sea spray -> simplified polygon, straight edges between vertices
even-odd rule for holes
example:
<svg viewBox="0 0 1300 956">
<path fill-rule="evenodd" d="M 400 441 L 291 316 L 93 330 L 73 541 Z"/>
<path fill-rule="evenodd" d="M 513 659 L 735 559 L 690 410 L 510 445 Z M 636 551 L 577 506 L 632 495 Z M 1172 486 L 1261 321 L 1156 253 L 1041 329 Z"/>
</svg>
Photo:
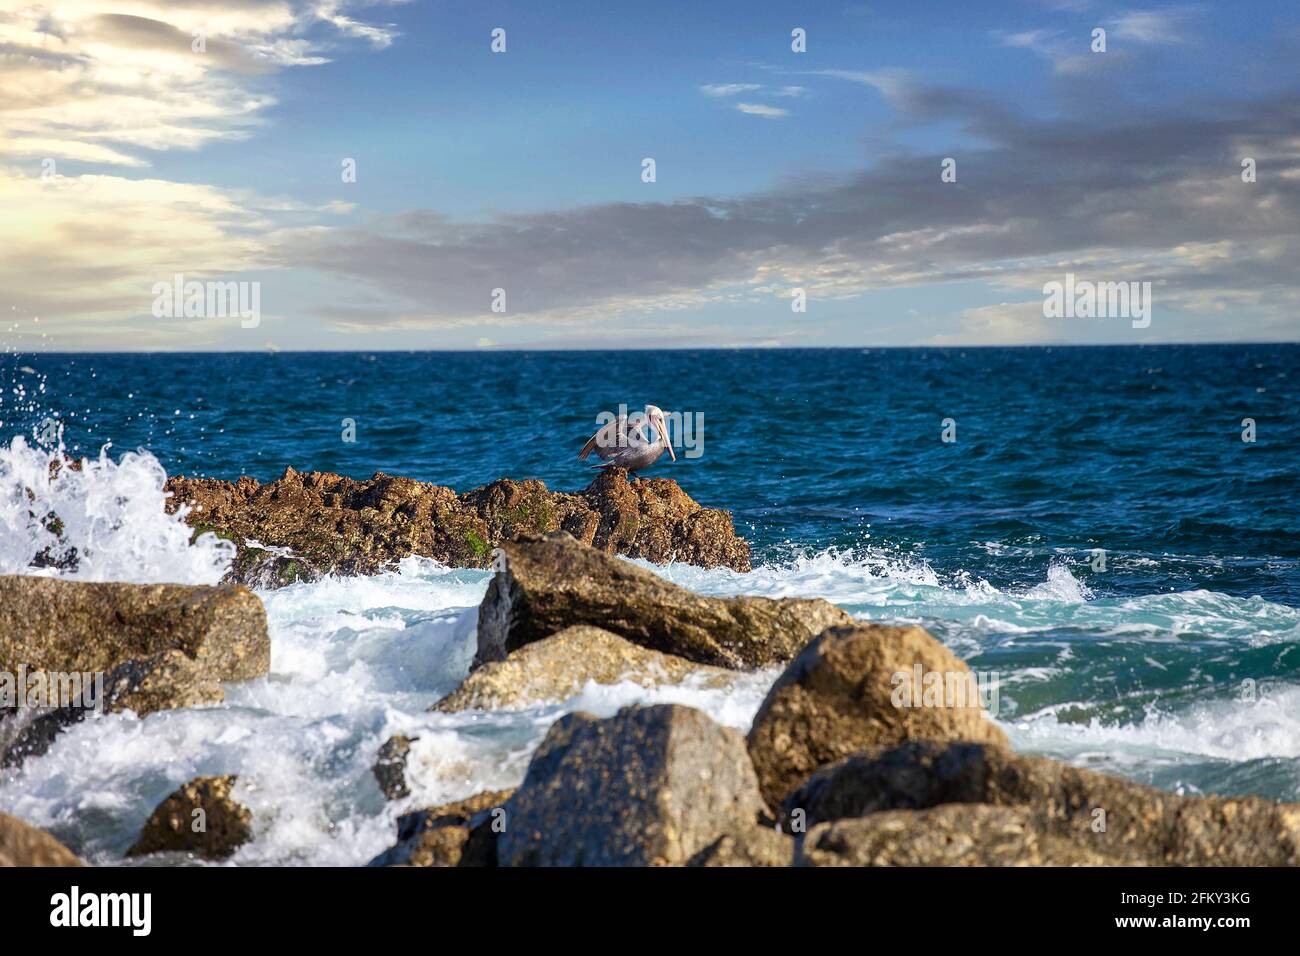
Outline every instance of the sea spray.
<svg viewBox="0 0 1300 956">
<path fill-rule="evenodd" d="M 106 445 L 97 456 L 72 463 L 58 450 L 53 452 L 30 446 L 21 435 L 0 448 L 0 574 L 45 573 L 81 580 L 162 583 L 214 584 L 220 581 L 235 557 L 235 545 L 208 532 L 196 538 L 185 522 L 185 507 L 172 514 L 166 512 L 165 471 L 155 457 L 146 451 L 125 453 L 114 462 Z"/>
</svg>

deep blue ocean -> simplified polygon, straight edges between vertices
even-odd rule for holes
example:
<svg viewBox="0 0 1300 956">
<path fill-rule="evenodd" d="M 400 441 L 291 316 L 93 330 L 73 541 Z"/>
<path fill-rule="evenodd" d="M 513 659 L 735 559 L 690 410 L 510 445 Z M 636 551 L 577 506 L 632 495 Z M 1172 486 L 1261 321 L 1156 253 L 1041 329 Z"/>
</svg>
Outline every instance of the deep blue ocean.
<svg viewBox="0 0 1300 956">
<path fill-rule="evenodd" d="M 1186 792 L 1246 793 L 1300 799 L 1300 345 L 567 352 L 181 354 L 11 354 L 0 357 L 0 438 L 27 435 L 57 411 L 68 450 L 91 455 L 147 449 L 170 474 L 275 479 L 287 466 L 367 477 L 381 470 L 467 490 L 500 477 L 540 478 L 557 490 L 581 490 L 593 474 L 575 455 L 603 412 L 652 403 L 703 424 L 698 457 L 664 458 L 645 475 L 671 477 L 703 505 L 729 509 L 756 552 L 753 574 L 670 566 L 663 574 L 701 592 L 823 595 L 863 617 L 921 622 L 977 668 L 1001 675 L 1000 719 L 1017 745 Z M 350 718 L 360 761 L 385 733 L 430 727 L 423 710 L 445 676 L 410 677 L 413 647 L 442 651 L 457 614 L 474 605 L 486 580 L 480 573 L 411 567 L 389 580 L 304 586 L 266 597 L 286 647 L 329 647 L 340 656 L 315 669 L 284 657 L 278 667 L 316 683 L 364 665 L 411 697 L 410 719 L 374 715 L 373 693 Z M 118 831 L 78 829 L 48 776 L 25 792 L 28 812 L 111 855 Z M 372 796 L 329 792 L 320 801 L 359 821 L 358 856 L 371 846 Z M 701 699 L 699 706 L 744 729 L 764 685 L 748 701 Z M 475 785 L 507 783 L 523 766 L 484 758 Z M 190 767 L 259 767 L 210 748 L 196 748 Z M 262 846 L 266 860 L 292 858 L 288 829 Z M 513 754 L 531 736 L 516 727 L 492 746 Z M 458 787 L 431 782 L 422 796 L 455 796 Z M 483 747 L 481 725 L 451 749 Z M 128 772 L 120 785 L 154 793 Z M 400 637 L 374 651 L 384 627 Z M 345 418 L 354 422 L 356 442 L 344 442 Z M 1250 418 L 1255 441 L 1242 441 Z"/>
</svg>

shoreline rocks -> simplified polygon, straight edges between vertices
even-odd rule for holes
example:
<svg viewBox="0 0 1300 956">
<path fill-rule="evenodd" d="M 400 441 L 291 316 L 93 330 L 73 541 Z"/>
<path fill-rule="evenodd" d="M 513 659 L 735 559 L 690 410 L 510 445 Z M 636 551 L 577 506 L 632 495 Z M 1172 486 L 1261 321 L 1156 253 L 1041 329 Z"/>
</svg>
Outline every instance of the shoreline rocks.
<svg viewBox="0 0 1300 956">
<path fill-rule="evenodd" d="M 747 740 L 765 799 L 775 809 L 787 794 L 820 768 L 863 750 L 897 744 L 909 740 L 963 740 L 1006 745 L 1006 736 L 988 716 L 976 693 L 966 694 L 976 683 L 968 666 L 922 628 L 860 623 L 853 626 L 829 628 L 805 648 L 773 685 L 756 715 Z M 916 699 L 896 704 L 897 692 L 918 673 L 938 676 L 947 686 L 950 675 L 964 696 L 958 699 L 926 703 L 918 686 Z"/>
<path fill-rule="evenodd" d="M 146 821 L 137 840 L 127 851 L 126 856 L 131 857 L 161 852 L 185 852 L 210 860 L 217 860 L 229 857 L 252 838 L 252 812 L 234 800 L 231 794 L 237 779 L 235 775 L 198 777 L 185 784 L 162 801 Z"/>
<path fill-rule="evenodd" d="M 741 734 L 716 724 L 702 712 L 681 705 L 631 706 L 604 720 L 576 711 L 555 722 L 534 754 L 524 780 L 506 806 L 506 826 L 497 839 L 497 856 L 502 866 L 590 866 L 681 865 L 726 833 L 753 827 L 764 810 Z"/>
<path fill-rule="evenodd" d="M 580 693 L 588 682 L 607 685 L 628 681 L 650 688 L 694 678 L 705 687 L 727 687 L 736 672 L 694 663 L 677 656 L 646 649 L 608 631 L 587 625 L 575 625 L 513 651 L 503 660 L 487 662 L 471 672 L 462 684 L 429 709 L 449 713 L 472 709 L 516 709 L 550 701 L 564 701 Z"/>
<path fill-rule="evenodd" d="M 265 610 L 260 600 L 247 589 L 235 585 L 201 586 L 72 581 L 58 578 L 0 575 L 0 766 L 15 766 L 27 757 L 43 754 L 60 732 L 95 710 L 107 712 L 133 711 L 140 716 L 168 709 L 208 705 L 224 700 L 222 682 L 254 679 L 270 672 L 270 647 Z M 32 695 L 41 698 L 34 706 L 25 706 Z"/>
<path fill-rule="evenodd" d="M 452 803 L 403 814 L 397 820 L 397 843 L 367 863 L 373 867 L 400 866 L 423 867 L 491 867 L 497 865 L 496 838 L 506 819 L 504 808 L 515 790 L 485 791 Z"/>
<path fill-rule="evenodd" d="M 728 512 L 700 507 L 672 479 L 656 478 L 630 482 L 622 469 L 603 471 L 581 493 L 550 492 L 542 481 L 503 479 L 459 495 L 447 487 L 379 473 L 365 481 L 322 472 L 299 473 L 290 468 L 276 481 L 264 484 L 246 476 L 233 483 L 219 479 L 174 477 L 167 481 L 170 511 L 189 505 L 185 520 L 198 534 L 209 531 L 236 544 L 238 555 L 227 579 L 259 588 L 274 588 L 331 574 L 364 575 L 391 569 L 401 558 L 419 554 L 456 567 L 488 567 L 493 549 L 516 537 L 563 530 L 598 550 L 659 563 L 678 561 L 707 567 L 722 566 L 745 572 L 751 568 L 749 545 L 736 534 Z"/>
<path fill-rule="evenodd" d="M 873 819 L 886 814 L 922 814 L 936 807 L 979 806 L 1015 809 L 1041 840 L 1074 845 L 1112 865 L 1166 866 L 1300 866 L 1300 806 L 1252 798 L 1180 796 L 1123 778 L 1078 768 L 1050 758 L 1018 754 L 1008 748 L 984 744 L 911 741 L 894 748 L 854 756 L 817 772 L 785 801 L 781 817 L 788 821 L 796 809 L 803 811 L 810 841 L 821 824 L 853 818 Z"/>
<path fill-rule="evenodd" d="M 563 532 L 506 542 L 502 547 L 505 567 L 493 577 L 479 610 L 478 647 L 473 667 L 506 659 L 511 652 L 579 623 L 597 626 L 646 648 L 701 663 L 740 671 L 789 660 L 829 625 L 852 623 L 852 618 L 841 609 L 821 599 L 715 598 L 696 594 L 642 568 L 585 545 Z"/>
</svg>

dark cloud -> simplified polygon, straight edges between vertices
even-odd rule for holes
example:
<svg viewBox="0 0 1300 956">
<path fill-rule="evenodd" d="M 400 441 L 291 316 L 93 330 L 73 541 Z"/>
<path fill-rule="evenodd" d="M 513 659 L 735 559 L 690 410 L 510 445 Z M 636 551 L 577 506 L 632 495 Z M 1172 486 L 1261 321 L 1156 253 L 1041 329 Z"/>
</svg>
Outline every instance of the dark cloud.
<svg viewBox="0 0 1300 956">
<path fill-rule="evenodd" d="M 782 286 L 804 284 L 830 295 L 886 285 L 984 277 L 1027 288 L 1045 268 L 1061 270 L 1072 260 L 1092 262 L 1108 280 L 1159 280 L 1166 299 L 1239 291 L 1281 296 L 1294 308 L 1294 258 L 1300 248 L 1300 102 L 1293 95 L 1199 103 L 1158 112 L 1097 110 L 1054 118 L 1028 117 L 984 94 L 895 81 L 889 95 L 910 123 L 957 123 L 973 147 L 926 155 L 897 149 L 877 156 L 871 167 L 844 178 L 786 182 L 770 191 L 741 197 L 702 197 L 674 203 L 612 203 L 531 215 L 502 216 L 488 223 L 458 223 L 428 211 L 371 220 L 359 226 L 285 234 L 274 251 L 278 264 L 319 270 L 371 285 L 402 304 L 402 314 L 438 321 L 487 315 L 491 288 L 506 288 L 511 315 L 607 308 L 761 281 L 762 269 L 776 272 Z M 958 160 L 957 183 L 940 182 L 940 163 L 945 154 Z M 1240 178 L 1242 156 L 1258 160 L 1258 182 L 1246 185 Z M 369 312 L 370 324 L 383 326 L 394 313 L 391 304 Z M 1223 256 L 1197 254 L 1198 246 L 1226 242 Z M 364 324 L 366 310 L 352 310 L 349 325 Z"/>
</svg>

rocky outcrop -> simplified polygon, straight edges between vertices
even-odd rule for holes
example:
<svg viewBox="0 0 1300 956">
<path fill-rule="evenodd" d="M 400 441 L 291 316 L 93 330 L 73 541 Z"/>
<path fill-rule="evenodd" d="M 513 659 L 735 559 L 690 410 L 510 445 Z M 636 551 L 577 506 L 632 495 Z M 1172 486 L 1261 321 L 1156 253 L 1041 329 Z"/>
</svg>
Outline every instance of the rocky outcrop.
<svg viewBox="0 0 1300 956">
<path fill-rule="evenodd" d="M 733 680 L 734 671 L 692 663 L 683 658 L 650 650 L 596 627 L 577 625 L 515 650 L 505 660 L 488 662 L 470 673 L 462 684 L 430 709 L 445 712 L 456 712 L 471 709 L 516 709 L 552 701 L 564 701 L 578 694 L 590 682 L 606 685 L 629 681 L 650 689 L 665 683 L 680 683 L 689 677 L 706 687 L 726 687 Z"/>
<path fill-rule="evenodd" d="M 496 843 L 501 865 L 584 866 L 633 865 L 680 865 L 725 834 L 753 827 L 763 809 L 742 736 L 715 724 L 703 712 L 677 705 L 626 708 L 604 721 L 582 712 L 567 714 L 553 725 L 532 758 L 524 781 L 506 806 L 506 824 Z"/>
<path fill-rule="evenodd" d="M 137 856 L 160 852 L 185 852 L 209 859 L 221 859 L 229 856 L 252 837 L 252 813 L 230 796 L 237 777 L 233 775 L 200 777 L 187 783 L 164 800 L 154 811 L 145 824 L 137 841 L 127 852 L 127 856 Z"/>
<path fill-rule="evenodd" d="M 857 818 L 922 816 L 904 812 L 955 804 L 1011 808 L 1024 815 L 1020 825 L 1033 831 L 1040 842 L 1051 839 L 1114 863 L 1153 866 L 1260 866 L 1300 865 L 1300 805 L 1274 803 L 1263 799 L 1180 796 L 1123 779 L 1078 768 L 1051 759 L 1017 754 L 1003 747 L 979 744 L 917 741 L 879 752 L 856 755 L 816 773 L 786 800 L 781 815 L 788 822 L 800 810 L 811 842 L 819 823 Z M 1059 860 L 1064 852 L 1058 849 L 1051 854 Z"/>
<path fill-rule="evenodd" d="M 246 476 L 233 483 L 216 479 L 174 477 L 167 482 L 172 510 L 188 504 L 186 520 L 198 533 L 211 531 L 233 542 L 239 550 L 229 579 L 265 589 L 328 574 L 375 574 L 407 556 L 423 555 L 453 566 L 488 567 L 493 547 L 521 535 L 564 530 L 601 551 L 657 562 L 674 561 L 749 570 L 750 548 L 736 533 L 727 512 L 702 508 L 671 479 L 645 479 L 632 483 L 621 469 L 603 472 L 580 493 L 551 492 L 538 480 L 504 480 L 458 495 L 449 488 L 380 473 L 363 482 L 331 473 L 299 473 L 290 468 L 278 480 L 264 485 Z"/>
<path fill-rule="evenodd" d="M 890 746 L 909 740 L 968 741 L 1007 744 L 1005 735 L 988 717 L 980 701 L 974 675 L 963 662 L 921 628 L 864 624 L 830 629 L 803 650 L 773 685 L 755 717 L 747 742 L 765 799 L 771 807 L 779 806 L 787 794 L 819 768 L 863 750 Z M 925 691 L 934 689 L 936 680 L 944 692 L 927 697 Z"/>
<path fill-rule="evenodd" d="M 156 711 L 217 703 L 223 699 L 222 682 L 255 678 L 269 672 L 270 650 L 265 611 L 258 597 L 241 586 L 145 585 L 72 581 L 48 577 L 0 576 L 0 765 L 11 767 L 26 757 L 44 753 L 58 733 L 93 710 L 112 712 L 130 710 L 142 716 Z"/>
<path fill-rule="evenodd" d="M 891 811 L 819 825 L 799 843 L 795 866 L 1105 866 L 1117 863 L 1095 851 L 1043 830 L 1034 814 L 1025 809 L 976 805 L 953 805 L 917 812 Z"/>
<path fill-rule="evenodd" d="M 31 826 L 15 817 L 0 812 L 0 868 L 15 867 L 79 867 L 84 865 L 80 859 L 46 831 Z"/>
<path fill-rule="evenodd" d="M 405 777 L 405 771 L 411 743 L 419 738 L 409 738 L 403 735 L 393 735 L 380 748 L 377 760 L 372 769 L 381 791 L 388 800 L 404 799 L 410 793 Z"/>
<path fill-rule="evenodd" d="M 687 865 L 694 867 L 787 867 L 793 864 L 795 842 L 792 838 L 770 827 L 756 825 L 738 832 L 724 835 L 694 856 Z"/>
<path fill-rule="evenodd" d="M 504 806 L 514 791 L 486 791 L 457 802 L 402 815 L 397 822 L 397 843 L 370 862 L 370 866 L 459 867 L 497 865 L 496 839 L 506 824 Z"/>
<path fill-rule="evenodd" d="M 715 598 L 702 596 L 668 582 L 652 572 L 587 546 L 563 532 L 503 544 L 505 567 L 495 575 L 480 606 L 475 666 L 505 658 L 513 651 L 576 624 L 588 624 L 608 630 L 642 646 L 699 663 L 734 669 L 746 669 L 790 660 L 820 632 L 831 625 L 851 623 L 848 613 L 821 599 Z"/>
</svg>

